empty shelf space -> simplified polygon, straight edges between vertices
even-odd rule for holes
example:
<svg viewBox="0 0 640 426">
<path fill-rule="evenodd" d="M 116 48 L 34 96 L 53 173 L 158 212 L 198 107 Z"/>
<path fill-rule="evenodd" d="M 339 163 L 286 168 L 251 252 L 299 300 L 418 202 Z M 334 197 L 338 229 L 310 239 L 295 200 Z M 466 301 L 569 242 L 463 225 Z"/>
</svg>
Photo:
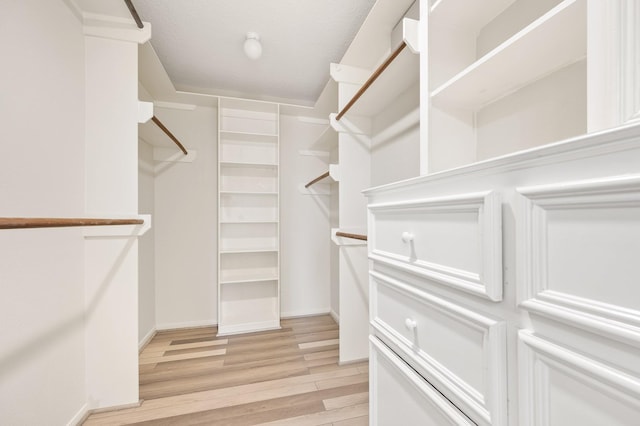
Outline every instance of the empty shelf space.
<svg viewBox="0 0 640 426">
<path fill-rule="evenodd" d="M 236 133 L 240 134 L 273 136 L 278 134 L 278 105 L 272 104 L 240 101 L 242 100 L 220 99 L 220 122 L 219 127 L 221 134 L 229 134 Z"/>
<path fill-rule="evenodd" d="M 265 167 L 225 167 L 221 169 L 219 185 L 219 189 L 222 193 L 229 192 L 249 192 L 272 193 L 278 191 L 278 172 L 277 168 Z"/>
<path fill-rule="evenodd" d="M 261 142 L 274 143 L 277 141 L 278 135 L 273 133 L 262 133 L 242 131 L 236 131 L 220 130 L 220 138 L 226 140 L 244 141 L 255 142 Z"/>
<path fill-rule="evenodd" d="M 431 97 L 434 102 L 470 109 L 478 109 L 542 77 L 582 59 L 586 56 L 586 2 L 578 0 L 566 0 L 539 18 L 502 44 L 432 92 Z"/>
<path fill-rule="evenodd" d="M 219 250 L 226 253 L 264 251 L 278 251 L 278 223 L 256 223 L 250 224 L 244 223 L 240 224 L 236 223 L 230 223 L 222 224 L 219 231 Z"/>
</svg>

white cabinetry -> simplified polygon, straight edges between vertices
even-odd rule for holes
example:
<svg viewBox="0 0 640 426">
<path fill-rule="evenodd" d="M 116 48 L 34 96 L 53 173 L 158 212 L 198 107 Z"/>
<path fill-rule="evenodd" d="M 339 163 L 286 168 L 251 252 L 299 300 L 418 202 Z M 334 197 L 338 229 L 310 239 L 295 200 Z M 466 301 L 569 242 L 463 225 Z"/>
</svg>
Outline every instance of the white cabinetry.
<svg viewBox="0 0 640 426">
<path fill-rule="evenodd" d="M 421 150 L 423 176 L 367 189 L 369 220 L 371 359 L 371 424 L 395 425 L 391 412 L 395 404 L 406 414 L 405 424 L 463 424 L 468 420 L 479 425 L 635 425 L 640 415 L 640 294 L 638 290 L 640 247 L 640 140 L 638 75 L 640 9 L 633 0 L 569 0 L 421 0 L 420 22 Z"/>
<path fill-rule="evenodd" d="M 279 328 L 279 262 L 279 113 L 277 104 L 225 98 L 219 98 L 219 165 L 218 264 L 218 331 L 220 335 Z"/>
<path fill-rule="evenodd" d="M 640 248 L 640 126 L 635 124 L 427 176 L 370 189 L 369 252 L 374 264 L 370 273 L 371 292 L 370 315 L 374 354 L 382 344 L 411 368 L 404 378 L 390 384 L 372 354 L 371 393 L 401 394 L 416 373 L 477 425 L 635 425 L 640 412 L 640 298 L 638 287 Z M 393 424 L 379 420 L 389 407 L 372 407 L 373 424 Z M 424 424 L 431 424 L 431 414 L 415 411 L 415 416 L 424 416 Z M 406 424 L 420 424 L 420 419 L 410 418 Z M 468 206 L 460 201 L 478 200 Z M 388 401 L 379 398 L 376 403 L 386 405 Z M 495 289 L 491 298 L 486 288 Z M 380 390 L 381 386 L 398 388 Z"/>
</svg>

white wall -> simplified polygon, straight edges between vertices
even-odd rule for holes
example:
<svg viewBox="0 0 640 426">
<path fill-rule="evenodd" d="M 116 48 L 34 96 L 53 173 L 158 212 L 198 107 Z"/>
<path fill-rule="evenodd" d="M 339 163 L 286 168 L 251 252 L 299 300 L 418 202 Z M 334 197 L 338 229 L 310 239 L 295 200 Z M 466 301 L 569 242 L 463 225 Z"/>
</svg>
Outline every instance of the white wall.
<svg viewBox="0 0 640 426">
<path fill-rule="evenodd" d="M 155 281 L 156 325 L 158 329 L 175 328 L 214 324 L 217 320 L 217 134 L 217 112 L 215 108 L 198 107 L 194 110 L 181 110 L 156 107 L 155 114 L 172 133 L 190 150 L 197 151 L 197 158 L 192 162 L 155 163 L 155 204 L 154 208 L 155 268 Z"/>
<path fill-rule="evenodd" d="M 0 216 L 82 216 L 84 212 L 84 68 L 84 39 L 81 24 L 62 1 L 11 0 L 3 2 L 0 18 L 0 55 L 3 59 L 0 73 Z M 0 371 L 0 424 L 41 425 L 65 424 L 82 411 L 85 403 L 84 276 L 84 242 L 81 229 L 7 230 L 0 231 Z"/>
<path fill-rule="evenodd" d="M 419 82 L 400 96 L 373 120 L 373 130 L 371 154 L 371 185 L 375 186 L 419 176 L 420 172 L 419 105 L 420 89 Z"/>
<path fill-rule="evenodd" d="M 328 125 L 304 122 L 295 117 L 282 115 L 280 119 L 280 175 L 281 273 L 281 316 L 286 317 L 330 312 L 330 270 L 329 259 L 330 243 L 329 208 L 330 196 L 304 195 L 300 192 L 299 187 L 327 171 L 329 158 L 304 155 L 300 155 L 300 151 L 308 150 Z M 329 185 L 323 182 L 319 185 Z"/>
<path fill-rule="evenodd" d="M 149 231 L 139 238 L 139 265 L 138 300 L 139 304 L 138 319 L 138 344 L 144 344 L 153 334 L 156 328 L 155 299 L 155 229 L 153 225 Z M 140 214 L 151 214 L 154 220 L 155 189 L 153 147 L 140 139 L 138 145 L 139 174 L 138 181 L 139 210 Z"/>
</svg>

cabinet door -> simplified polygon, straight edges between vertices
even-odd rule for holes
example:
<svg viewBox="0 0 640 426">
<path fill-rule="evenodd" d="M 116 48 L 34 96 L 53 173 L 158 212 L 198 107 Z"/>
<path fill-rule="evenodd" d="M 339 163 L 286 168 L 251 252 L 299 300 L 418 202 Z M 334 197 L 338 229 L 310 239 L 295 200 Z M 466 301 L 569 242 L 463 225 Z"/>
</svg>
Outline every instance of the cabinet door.
<svg viewBox="0 0 640 426">
<path fill-rule="evenodd" d="M 471 421 L 403 361 L 383 343 L 375 337 L 370 337 L 371 350 L 370 369 L 370 413 L 371 425 L 386 426 L 400 425 L 411 426 L 474 425 Z"/>
<path fill-rule="evenodd" d="M 638 260 L 640 256 L 640 175 L 622 175 L 517 188 L 518 213 L 519 289 L 520 307 L 530 314 L 531 325 L 518 333 L 520 400 L 520 424 L 525 425 L 635 425 L 640 417 L 640 290 L 638 286 Z"/>
<path fill-rule="evenodd" d="M 520 422 L 521 426 L 536 425 L 575 425 L 588 426 L 611 425 L 628 426 L 637 425 L 640 417 L 640 378 L 603 361 L 574 351 L 564 346 L 538 336 L 530 331 L 522 330 L 519 334 L 518 350 L 519 354 L 520 386 Z"/>
</svg>

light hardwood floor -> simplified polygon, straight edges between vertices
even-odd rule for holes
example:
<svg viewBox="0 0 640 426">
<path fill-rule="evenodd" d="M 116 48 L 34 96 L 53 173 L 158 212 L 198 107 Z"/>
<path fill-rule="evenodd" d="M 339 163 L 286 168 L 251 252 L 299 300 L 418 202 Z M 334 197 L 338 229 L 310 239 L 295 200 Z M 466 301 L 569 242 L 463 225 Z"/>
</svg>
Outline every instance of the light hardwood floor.
<svg viewBox="0 0 640 426">
<path fill-rule="evenodd" d="M 338 366 L 338 327 L 329 315 L 283 320 L 281 330 L 216 338 L 216 327 L 159 332 L 144 349 L 140 355 L 140 399 L 144 401 L 139 407 L 92 414 L 83 425 L 289 425 L 293 426 L 320 425 L 351 426 L 368 424 L 368 363 Z"/>
</svg>

